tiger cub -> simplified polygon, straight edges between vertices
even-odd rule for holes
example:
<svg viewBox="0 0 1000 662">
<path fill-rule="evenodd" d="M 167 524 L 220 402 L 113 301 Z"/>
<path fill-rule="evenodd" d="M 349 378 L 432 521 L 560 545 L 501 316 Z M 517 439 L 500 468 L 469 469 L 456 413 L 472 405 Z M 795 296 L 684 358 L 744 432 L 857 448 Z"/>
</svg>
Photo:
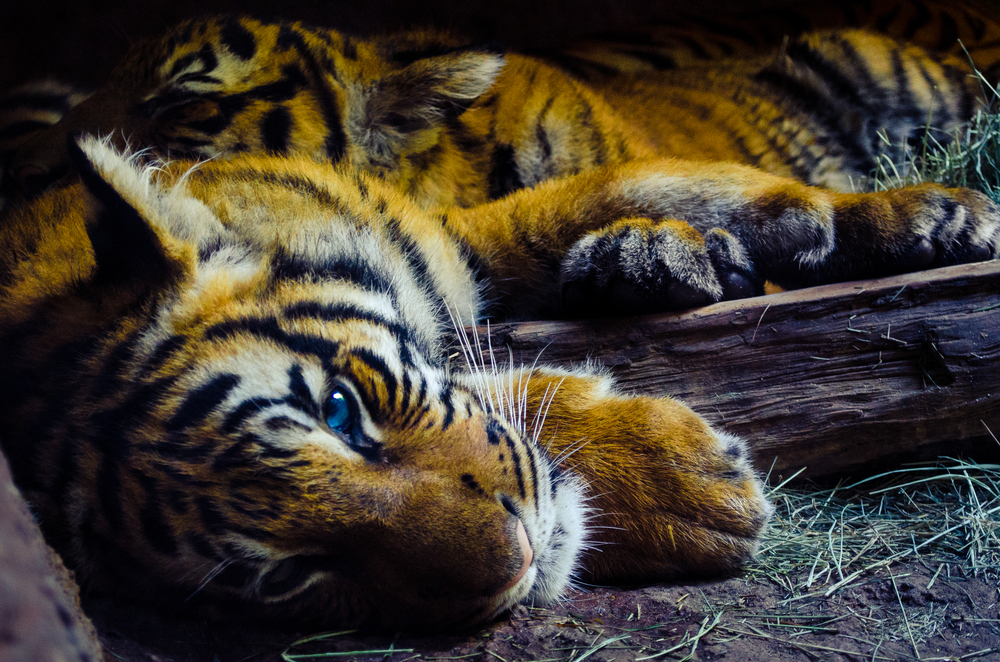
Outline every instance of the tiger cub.
<svg viewBox="0 0 1000 662">
<path fill-rule="evenodd" d="M 184 23 L 161 38 L 138 43 L 113 72 L 106 87 L 70 111 L 63 121 L 21 146 L 10 165 L 14 179 L 67 170 L 66 137 L 82 132 L 111 136 L 117 146 L 151 147 L 163 157 L 210 158 L 253 152 L 302 157 L 344 165 L 377 175 L 427 209 L 475 206 L 578 173 L 664 158 L 750 165 L 758 171 L 840 191 L 862 188 L 884 148 L 903 149 L 928 133 L 943 141 L 975 111 L 982 88 L 964 57 L 938 54 L 867 31 L 847 30 L 808 33 L 788 42 L 777 54 L 670 69 L 578 79 L 542 59 L 475 48 L 452 35 L 423 31 L 363 39 L 300 24 L 269 24 L 245 18 L 223 17 Z M 489 311 L 495 316 L 602 315 L 669 310 L 761 293 L 767 279 L 785 288 L 983 259 L 994 255 L 991 235 L 964 239 L 961 220 L 953 228 L 951 206 L 929 213 L 924 242 L 899 241 L 891 227 L 858 239 L 873 255 L 837 267 L 812 256 L 777 265 L 761 238 L 731 231 L 714 201 L 728 196 L 724 188 L 710 188 L 687 200 L 680 196 L 671 212 L 674 225 L 623 222 L 612 235 L 590 235 L 573 255 L 601 253 L 601 267 L 559 258 L 564 250 L 545 243 L 534 249 L 546 257 L 542 279 L 567 291 L 563 307 L 554 311 L 521 304 Z M 1000 55 L 978 45 L 999 33 L 994 23 L 975 24 L 966 16 L 967 44 L 985 59 Z M 671 254 L 665 244 L 685 246 L 681 254 Z M 940 208 L 941 202 L 929 199 L 923 207 Z"/>
<path fill-rule="evenodd" d="M 602 182 L 583 178 L 544 201 L 509 197 L 502 207 L 458 210 L 448 225 L 369 173 L 296 158 L 257 156 L 144 166 L 92 137 L 72 151 L 80 180 L 19 206 L 0 226 L 0 436 L 21 489 L 34 505 L 44 531 L 86 587 L 165 606 L 300 627 L 442 628 L 480 623 L 523 600 L 549 602 L 561 595 L 577 572 L 595 582 L 637 581 L 728 572 L 752 557 L 770 511 L 742 440 L 713 428 L 679 401 L 621 394 L 608 376 L 595 369 L 491 368 L 480 365 L 475 345 L 468 347 L 470 370 L 449 366 L 449 334 L 480 317 L 484 296 L 469 260 L 486 258 L 497 271 L 512 268 L 520 257 L 484 254 L 464 240 L 467 230 L 506 218 L 522 224 L 516 234 L 530 233 L 535 211 L 560 216 L 571 210 L 583 188 L 621 208 L 641 202 L 635 195 L 663 175 L 657 170 L 608 173 Z"/>
<path fill-rule="evenodd" d="M 808 34 L 769 58 L 584 82 L 539 59 L 474 48 L 453 37 L 423 32 L 360 40 L 329 30 L 224 17 L 184 23 L 163 38 L 137 45 L 101 90 L 16 151 L 12 176 L 71 168 L 80 176 L 19 204 L 0 223 L 0 437 L 21 488 L 35 504 L 43 527 L 86 586 L 126 596 L 303 626 L 444 627 L 484 622 L 520 600 L 551 601 L 578 575 L 600 583 L 728 572 L 753 556 L 770 510 L 741 440 L 714 429 L 679 401 L 623 395 L 601 370 L 478 366 L 474 342 L 467 370 L 450 361 L 455 330 L 491 314 L 512 317 L 635 313 L 688 307 L 759 293 L 765 281 L 797 286 L 994 258 L 1000 243 L 1000 210 L 982 194 L 929 184 L 873 194 L 840 191 L 876 158 L 878 129 L 904 141 L 925 130 L 946 131 L 971 114 L 977 91 L 961 62 L 859 30 Z M 127 155 L 125 140 L 152 152 Z"/>
<path fill-rule="evenodd" d="M 18 87 L 0 96 L 0 213 L 4 208 L 8 198 L 16 198 L 19 192 L 36 192 L 43 189 L 53 179 L 66 173 L 46 170 L 35 173 L 29 168 L 20 168 L 17 188 L 12 176 L 6 172 L 6 165 L 13 160 L 18 149 L 41 130 L 58 123 L 71 108 L 81 102 L 88 95 L 70 86 L 57 80 L 43 80 Z"/>
</svg>

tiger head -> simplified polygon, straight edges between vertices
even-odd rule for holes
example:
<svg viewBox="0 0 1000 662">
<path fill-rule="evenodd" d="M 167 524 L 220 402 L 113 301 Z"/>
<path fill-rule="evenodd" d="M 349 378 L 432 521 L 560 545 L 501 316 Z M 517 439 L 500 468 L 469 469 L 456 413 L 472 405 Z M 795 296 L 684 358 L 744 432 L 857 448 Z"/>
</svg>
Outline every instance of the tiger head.
<svg viewBox="0 0 1000 662">
<path fill-rule="evenodd" d="M 72 151 L 83 182 L 50 192 L 17 210 L 0 228 L 4 256 L 0 276 L 0 345 L 3 349 L 0 435 L 21 487 L 35 504 L 44 529 L 87 586 L 178 605 L 212 605 L 222 613 L 304 624 L 388 627 L 452 626 L 484 621 L 524 599 L 552 600 L 566 587 L 582 544 L 584 514 L 580 485 L 543 455 L 522 425 L 476 393 L 478 376 L 451 369 L 443 341 L 451 311 L 474 308 L 478 293 L 463 254 L 432 219 L 376 179 L 310 162 L 262 157 L 153 167 L 120 155 L 105 142 L 87 137 Z"/>
<path fill-rule="evenodd" d="M 439 143 L 443 126 L 471 107 L 493 84 L 506 62 L 503 53 L 469 46 L 465 40 L 439 31 L 416 31 L 360 40 L 329 29 L 315 29 L 299 24 L 266 24 L 249 18 L 221 17 L 184 22 L 163 36 L 137 43 L 110 75 L 104 88 L 70 111 L 61 122 L 27 141 L 11 160 L 12 176 L 29 190 L 57 179 L 70 169 L 65 137 L 83 133 L 109 135 L 120 150 L 132 145 L 153 146 L 159 154 L 175 157 L 202 158 L 246 152 L 304 156 L 323 162 L 347 164 L 401 182 L 427 166 L 406 157 L 425 152 Z M 461 179 L 468 166 L 448 162 L 449 177 Z"/>
</svg>

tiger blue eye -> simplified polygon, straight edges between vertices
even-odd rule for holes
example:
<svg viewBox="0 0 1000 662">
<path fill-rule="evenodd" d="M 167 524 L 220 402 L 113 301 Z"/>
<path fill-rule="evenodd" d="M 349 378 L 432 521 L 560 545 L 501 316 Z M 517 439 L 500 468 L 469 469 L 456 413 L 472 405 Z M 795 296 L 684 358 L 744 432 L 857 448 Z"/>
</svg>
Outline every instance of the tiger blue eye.
<svg viewBox="0 0 1000 662">
<path fill-rule="evenodd" d="M 329 427 L 338 432 L 347 433 L 351 425 L 352 413 L 350 401 L 348 396 L 343 389 L 337 388 L 331 394 L 325 407 L 326 421 Z"/>
</svg>

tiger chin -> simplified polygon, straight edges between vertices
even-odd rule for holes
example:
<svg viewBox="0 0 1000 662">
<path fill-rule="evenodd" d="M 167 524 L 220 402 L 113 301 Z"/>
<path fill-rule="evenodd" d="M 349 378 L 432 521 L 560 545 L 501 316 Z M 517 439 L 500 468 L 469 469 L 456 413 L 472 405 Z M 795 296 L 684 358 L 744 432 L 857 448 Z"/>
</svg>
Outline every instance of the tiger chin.
<svg viewBox="0 0 1000 662">
<path fill-rule="evenodd" d="M 674 400 L 625 396 L 599 370 L 539 368 L 477 368 L 471 346 L 468 371 L 447 364 L 455 327 L 475 321 L 482 297 L 464 248 L 437 219 L 373 177 L 304 160 L 246 156 L 224 161 L 146 165 L 93 137 L 70 148 L 81 179 L 16 209 L 1 226 L 0 341 L 3 351 L 0 440 L 45 532 L 87 589 L 164 606 L 299 627 L 454 628 L 487 621 L 519 602 L 550 603 L 578 577 L 593 581 L 632 581 L 731 571 L 752 556 L 770 512 L 741 440 L 715 432 L 688 408 Z"/>
</svg>

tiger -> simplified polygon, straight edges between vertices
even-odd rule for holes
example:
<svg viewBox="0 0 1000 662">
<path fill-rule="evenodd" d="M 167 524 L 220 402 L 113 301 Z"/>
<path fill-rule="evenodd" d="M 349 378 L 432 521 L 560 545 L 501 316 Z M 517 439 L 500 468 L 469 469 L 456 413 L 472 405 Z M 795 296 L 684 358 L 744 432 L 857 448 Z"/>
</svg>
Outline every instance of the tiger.
<svg viewBox="0 0 1000 662">
<path fill-rule="evenodd" d="M 507 366 L 463 331 L 483 319 L 636 314 L 681 309 L 758 294 L 767 282 L 796 287 L 996 258 L 1000 241 L 1000 210 L 982 193 L 927 184 L 876 192 L 851 192 L 879 151 L 878 131 L 905 142 L 925 132 L 948 132 L 971 114 L 979 91 L 964 62 L 862 30 L 808 33 L 766 58 L 584 80 L 542 59 L 480 48 L 450 34 L 419 31 L 360 39 L 328 29 L 231 17 L 192 20 L 131 50 L 103 88 L 20 146 L 10 164 L 13 179 L 67 170 L 76 174 L 14 204 L 0 221 L 0 442 L 47 536 L 89 590 L 215 616 L 302 627 L 455 628 L 486 622 L 518 603 L 556 601 L 573 582 L 632 583 L 734 572 L 756 554 L 771 510 L 745 440 L 724 432 L 676 399 L 623 393 L 602 367 Z"/>
<path fill-rule="evenodd" d="M 40 130 L 58 123 L 70 109 L 88 96 L 87 92 L 55 79 L 47 79 L 22 85 L 0 96 L 0 212 L 2 212 L 7 199 L 17 195 L 13 180 L 5 171 L 5 165 L 11 161 L 19 147 Z M 55 176 L 60 176 L 64 173 L 40 172 L 37 179 L 30 171 L 22 171 L 19 178 L 21 190 L 40 190 Z"/>
</svg>

